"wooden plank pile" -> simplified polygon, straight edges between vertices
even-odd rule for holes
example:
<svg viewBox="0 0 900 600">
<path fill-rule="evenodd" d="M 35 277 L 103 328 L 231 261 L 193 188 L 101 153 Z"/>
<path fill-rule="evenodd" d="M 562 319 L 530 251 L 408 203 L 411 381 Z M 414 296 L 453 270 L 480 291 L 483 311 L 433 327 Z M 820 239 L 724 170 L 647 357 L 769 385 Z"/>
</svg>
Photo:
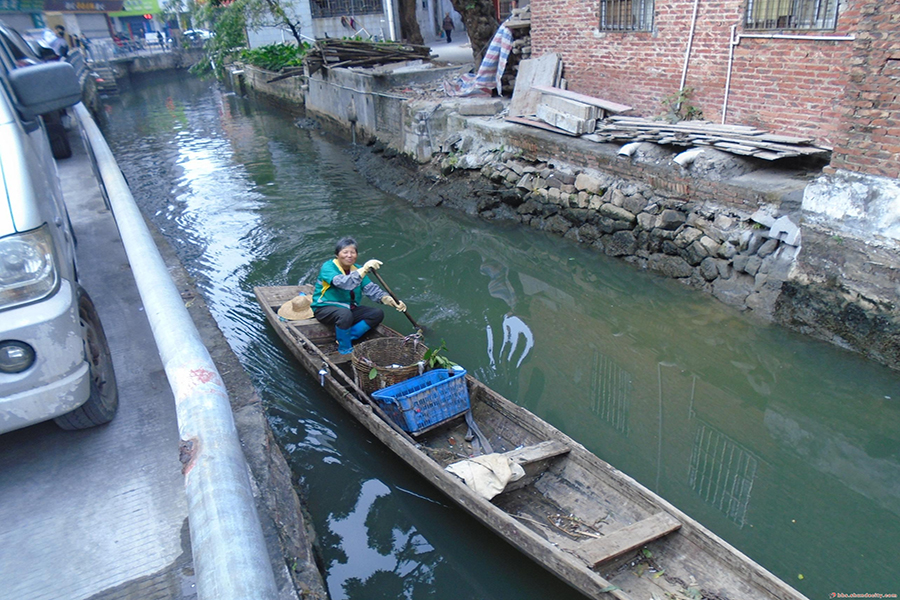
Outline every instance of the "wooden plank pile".
<svg viewBox="0 0 900 600">
<path fill-rule="evenodd" d="M 541 94 L 539 104 L 537 105 L 536 116 L 543 121 L 556 127 L 576 135 L 592 133 L 595 129 L 597 122 L 605 118 L 608 113 L 618 113 L 628 111 L 632 107 L 605 100 L 569 91 L 559 88 L 539 85 L 532 88 Z"/>
<path fill-rule="evenodd" d="M 527 117 L 536 115 L 537 107 L 540 101 L 541 93 L 533 88 L 537 86 L 543 86 L 554 87 L 558 85 L 561 76 L 562 64 L 558 54 L 552 53 L 547 53 L 538 58 L 522 60 L 519 64 L 508 114 L 513 117 Z"/>
<path fill-rule="evenodd" d="M 770 160 L 829 152 L 829 149 L 812 145 L 812 139 L 774 134 L 748 126 L 718 124 L 706 121 L 684 121 L 673 123 L 638 117 L 613 116 L 598 125 L 594 133 L 586 138 L 599 142 L 628 141 L 647 141 L 684 146 L 709 146 L 731 153 Z"/>
<path fill-rule="evenodd" d="M 424 46 L 394 42 L 374 42 L 350 40 L 326 39 L 317 41 L 307 54 L 304 60 L 311 74 L 324 67 L 332 68 L 339 67 L 371 67 L 384 64 L 415 60 L 427 60 L 430 55 L 430 48 Z"/>
</svg>

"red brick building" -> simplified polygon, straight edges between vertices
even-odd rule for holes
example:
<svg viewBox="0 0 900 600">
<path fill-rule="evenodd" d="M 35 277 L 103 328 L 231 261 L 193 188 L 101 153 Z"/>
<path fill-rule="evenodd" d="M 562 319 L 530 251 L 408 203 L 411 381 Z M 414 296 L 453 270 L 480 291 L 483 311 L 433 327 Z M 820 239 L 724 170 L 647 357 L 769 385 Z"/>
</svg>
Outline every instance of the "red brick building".
<svg viewBox="0 0 900 600">
<path fill-rule="evenodd" d="M 832 167 L 894 178 L 900 178 L 900 2 L 893 0 L 532 0 L 532 45 L 535 57 L 553 51 L 561 56 L 569 89 L 634 106 L 636 114 L 648 116 L 665 113 L 663 100 L 676 97 L 682 86 L 693 90 L 685 102 L 701 110 L 706 120 L 759 127 L 778 133 L 815 138 L 818 143 L 834 147 Z"/>
</svg>

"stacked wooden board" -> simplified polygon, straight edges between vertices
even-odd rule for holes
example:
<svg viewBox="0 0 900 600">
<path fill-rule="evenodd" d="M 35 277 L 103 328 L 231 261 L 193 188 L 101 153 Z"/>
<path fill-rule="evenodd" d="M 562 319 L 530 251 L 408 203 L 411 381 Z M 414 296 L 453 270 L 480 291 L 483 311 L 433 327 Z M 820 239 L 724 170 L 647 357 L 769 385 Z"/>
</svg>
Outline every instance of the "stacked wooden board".
<svg viewBox="0 0 900 600">
<path fill-rule="evenodd" d="M 533 78 L 529 87 L 523 91 L 523 96 L 527 94 L 527 102 L 517 103 L 517 99 L 514 95 L 508 120 L 571 135 L 580 135 L 592 133 L 598 121 L 602 119 L 609 113 L 619 113 L 631 110 L 629 106 L 573 92 L 551 85 L 546 85 L 538 78 Z M 555 71 L 547 70 L 555 75 L 554 80 L 558 79 L 558 63 Z M 517 79 L 517 91 L 521 88 Z"/>
<path fill-rule="evenodd" d="M 685 146 L 710 146 L 726 152 L 770 160 L 829 152 L 829 149 L 812 145 L 812 139 L 773 134 L 763 130 L 746 126 L 717 124 L 706 121 L 683 121 L 675 123 L 644 118 L 614 115 L 597 126 L 594 134 L 585 137 L 598 142 L 631 141 L 644 141 Z"/>
<path fill-rule="evenodd" d="M 424 46 L 391 42 L 372 42 L 353 40 L 326 39 L 317 41 L 304 59 L 310 74 L 315 72 L 323 67 L 368 67 L 397 62 L 428 59 L 430 55 L 430 48 Z"/>
</svg>

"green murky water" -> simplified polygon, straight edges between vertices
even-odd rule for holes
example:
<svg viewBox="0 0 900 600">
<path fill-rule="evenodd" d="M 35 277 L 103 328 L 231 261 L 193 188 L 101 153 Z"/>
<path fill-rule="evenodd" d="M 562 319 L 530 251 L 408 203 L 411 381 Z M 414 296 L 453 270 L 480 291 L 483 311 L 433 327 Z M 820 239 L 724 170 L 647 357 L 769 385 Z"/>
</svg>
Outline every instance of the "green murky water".
<svg viewBox="0 0 900 600">
<path fill-rule="evenodd" d="M 482 222 L 442 209 L 419 209 L 367 185 L 354 170 L 345 145 L 315 131 L 297 129 L 291 119 L 223 91 L 214 84 L 180 76 L 144 80 L 107 107 L 103 129 L 142 209 L 166 234 L 201 287 L 221 327 L 269 407 L 272 424 L 308 494 L 308 503 L 323 548 L 332 598 L 566 598 L 575 594 L 503 543 L 429 487 L 337 407 L 292 360 L 262 318 L 252 296 L 252 286 L 310 282 L 338 236 L 353 235 L 361 242 L 360 257 L 384 260 L 382 275 L 430 332 L 430 343 L 446 342 L 449 356 L 500 392 L 544 418 L 660 494 L 813 599 L 843 593 L 900 593 L 900 375 L 832 347 L 752 322 L 708 297 L 553 237 L 509 225 Z M 404 332 L 411 326 L 393 310 L 386 323 Z"/>
</svg>

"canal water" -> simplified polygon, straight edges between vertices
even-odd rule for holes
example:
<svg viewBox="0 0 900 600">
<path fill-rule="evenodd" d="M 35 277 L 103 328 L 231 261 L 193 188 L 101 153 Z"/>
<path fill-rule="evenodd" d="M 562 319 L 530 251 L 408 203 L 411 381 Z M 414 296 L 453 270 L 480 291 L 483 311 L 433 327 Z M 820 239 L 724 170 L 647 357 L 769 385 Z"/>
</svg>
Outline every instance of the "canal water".
<svg viewBox="0 0 900 600">
<path fill-rule="evenodd" d="M 854 593 L 900 593 L 900 375 L 837 348 L 750 320 L 704 295 L 555 237 L 503 223 L 487 223 L 441 208 L 414 208 L 394 195 L 370 187 L 354 169 L 350 146 L 319 131 L 296 127 L 293 118 L 229 93 L 213 83 L 179 75 L 143 80 L 107 106 L 100 123 L 141 208 L 173 244 L 268 407 L 271 423 L 304 489 L 323 552 L 328 586 L 333 599 L 414 598 L 542 599 L 577 597 L 572 591 L 500 541 L 431 488 L 348 416 L 298 367 L 263 318 L 253 298 L 253 286 L 311 282 L 339 236 L 356 236 L 361 258 L 385 261 L 380 273 L 427 331 L 429 345 L 446 344 L 448 356 L 509 398 L 539 415 L 688 513 L 811 598 Z M 412 328 L 400 314 L 390 310 L 385 322 L 404 333 Z"/>
</svg>

